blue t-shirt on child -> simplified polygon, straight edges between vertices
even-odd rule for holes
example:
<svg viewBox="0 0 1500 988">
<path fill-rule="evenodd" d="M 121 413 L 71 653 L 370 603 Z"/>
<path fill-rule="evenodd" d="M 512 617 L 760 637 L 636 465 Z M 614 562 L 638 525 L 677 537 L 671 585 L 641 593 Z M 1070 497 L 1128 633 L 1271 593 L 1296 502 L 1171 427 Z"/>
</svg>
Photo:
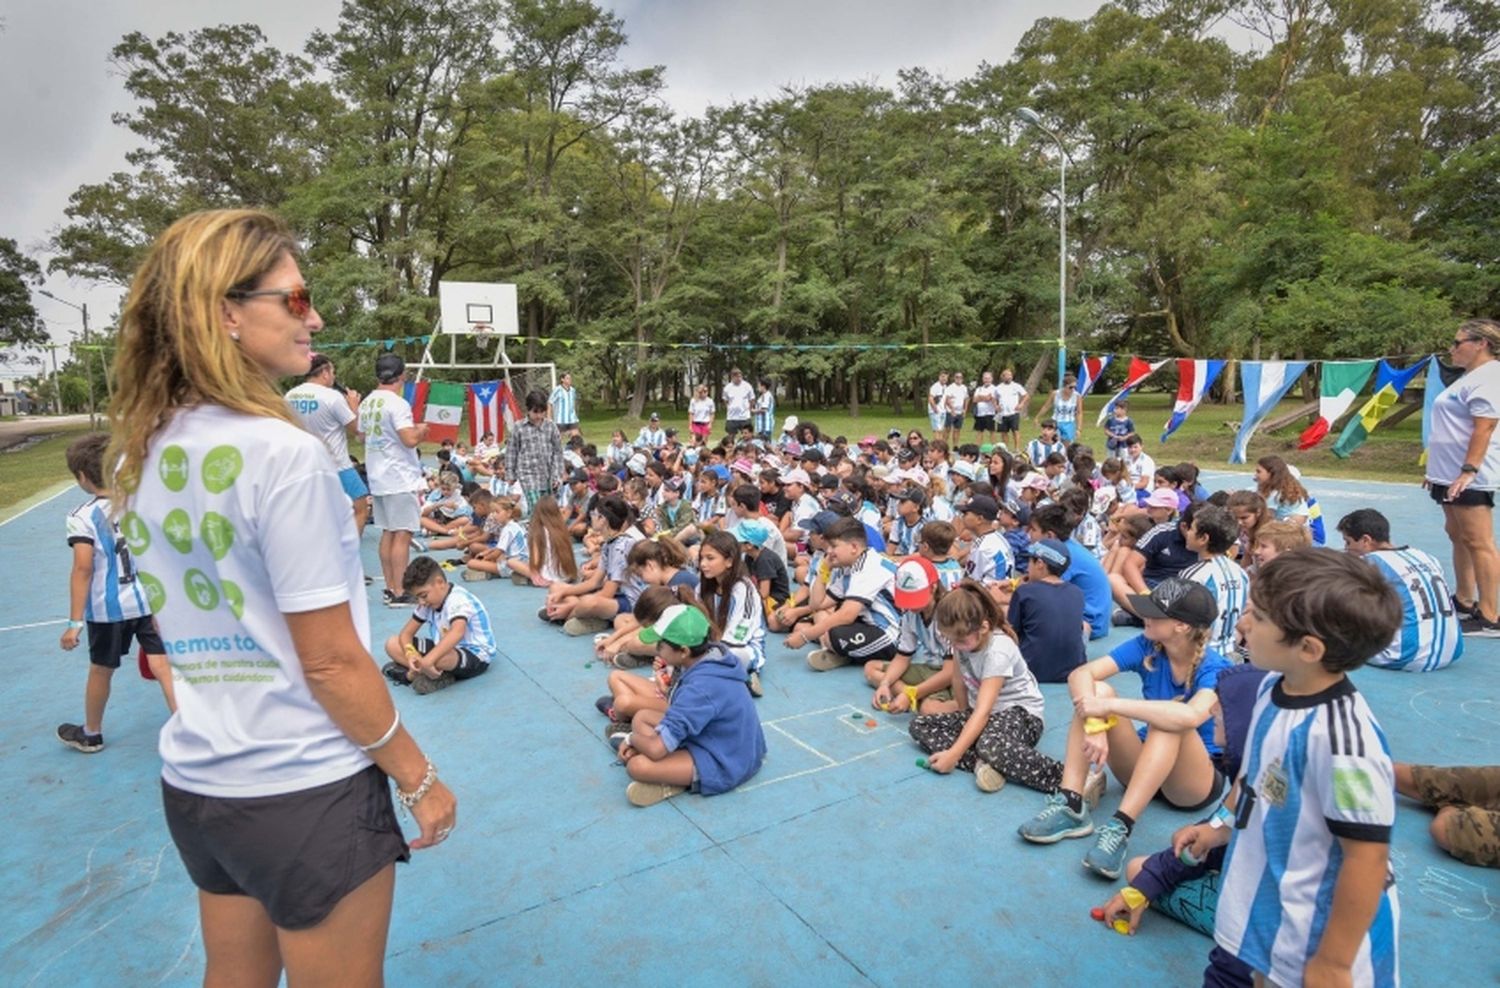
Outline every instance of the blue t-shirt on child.
<svg viewBox="0 0 1500 988">
<path fill-rule="evenodd" d="M 1141 678 L 1142 699 L 1160 701 L 1186 701 L 1202 689 L 1216 690 L 1219 674 L 1233 668 L 1233 664 L 1213 648 L 1207 648 L 1197 669 L 1190 690 L 1173 681 L 1170 662 L 1162 651 L 1142 634 L 1115 647 L 1109 654 L 1121 672 L 1133 671 Z M 1220 749 L 1214 741 L 1213 720 L 1210 716 L 1199 726 L 1198 731 L 1208 752 L 1212 755 L 1219 755 Z M 1144 740 L 1147 728 L 1143 726 L 1138 729 L 1139 736 Z M 1151 668 L 1146 668 L 1146 660 L 1154 657 Z"/>
</svg>

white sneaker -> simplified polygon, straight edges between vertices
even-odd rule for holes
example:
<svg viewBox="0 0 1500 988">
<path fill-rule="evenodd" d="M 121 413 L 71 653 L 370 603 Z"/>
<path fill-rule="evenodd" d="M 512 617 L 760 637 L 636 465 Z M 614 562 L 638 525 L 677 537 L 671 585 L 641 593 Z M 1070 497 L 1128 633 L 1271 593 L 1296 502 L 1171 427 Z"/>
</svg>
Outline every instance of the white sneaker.
<svg viewBox="0 0 1500 988">
<path fill-rule="evenodd" d="M 991 793 L 996 792 L 1003 788 L 1006 781 L 1004 776 L 990 764 L 982 759 L 977 759 L 974 775 L 977 788 L 982 792 Z"/>
<path fill-rule="evenodd" d="M 807 656 L 808 666 L 817 671 L 828 671 L 848 664 L 851 660 L 834 652 L 830 649 L 817 649 Z"/>
<path fill-rule="evenodd" d="M 1101 768 L 1090 768 L 1081 794 L 1084 802 L 1090 811 L 1097 809 L 1108 788 L 1108 780 L 1107 773 Z"/>
</svg>

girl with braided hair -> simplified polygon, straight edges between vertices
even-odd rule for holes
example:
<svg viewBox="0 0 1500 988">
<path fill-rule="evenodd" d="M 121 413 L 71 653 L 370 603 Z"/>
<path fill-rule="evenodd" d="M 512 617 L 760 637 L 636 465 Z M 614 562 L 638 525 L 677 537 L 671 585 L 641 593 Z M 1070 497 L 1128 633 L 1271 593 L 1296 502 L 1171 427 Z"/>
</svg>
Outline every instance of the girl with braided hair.
<svg viewBox="0 0 1500 988">
<path fill-rule="evenodd" d="M 1118 878 L 1124 865 L 1130 831 L 1151 800 L 1158 797 L 1178 810 L 1197 811 L 1220 799 L 1226 782 L 1213 762 L 1220 749 L 1214 740 L 1212 718 L 1218 677 L 1233 664 L 1208 644 L 1218 607 L 1213 594 L 1200 584 L 1170 576 L 1147 594 L 1131 595 L 1130 601 L 1145 621 L 1144 633 L 1071 672 L 1068 683 L 1075 710 L 1068 737 L 1062 783 L 1039 814 L 1020 828 L 1020 835 L 1030 842 L 1047 844 L 1094 833 L 1095 827 L 1084 804 L 1087 791 L 1094 806 L 1105 785 L 1102 770 L 1106 765 L 1126 788 L 1116 813 L 1100 827 L 1096 843 L 1084 859 L 1085 867 L 1110 880 Z M 1141 700 L 1122 698 L 1105 681 L 1122 672 L 1135 672 L 1141 679 Z M 1091 766 L 1101 774 L 1084 781 Z"/>
</svg>

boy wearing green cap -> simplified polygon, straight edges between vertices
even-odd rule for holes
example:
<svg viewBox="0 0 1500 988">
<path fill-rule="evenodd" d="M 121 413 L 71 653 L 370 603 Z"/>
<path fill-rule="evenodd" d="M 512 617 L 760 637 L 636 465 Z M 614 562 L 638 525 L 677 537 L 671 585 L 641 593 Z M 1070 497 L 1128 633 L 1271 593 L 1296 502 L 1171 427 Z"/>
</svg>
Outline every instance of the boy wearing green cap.
<svg viewBox="0 0 1500 988">
<path fill-rule="evenodd" d="M 617 739 L 619 756 L 632 780 L 627 789 L 627 799 L 636 806 L 650 806 L 692 788 L 706 796 L 726 792 L 749 780 L 759 769 L 767 751 L 764 736 L 739 660 L 719 642 L 711 641 L 709 620 L 700 608 L 678 603 L 666 609 L 654 624 L 639 631 L 642 643 L 655 644 L 658 658 L 676 669 L 677 684 L 666 712 L 642 710 L 633 718 L 631 731 Z"/>
</svg>

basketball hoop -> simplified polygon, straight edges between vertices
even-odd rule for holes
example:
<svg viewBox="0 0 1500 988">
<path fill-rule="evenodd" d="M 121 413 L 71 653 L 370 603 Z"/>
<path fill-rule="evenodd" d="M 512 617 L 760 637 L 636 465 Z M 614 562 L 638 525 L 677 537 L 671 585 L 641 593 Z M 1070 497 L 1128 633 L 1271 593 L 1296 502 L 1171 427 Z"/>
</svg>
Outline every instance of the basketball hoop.
<svg viewBox="0 0 1500 988">
<path fill-rule="evenodd" d="M 488 340 L 494 332 L 493 325 L 486 323 L 472 323 L 472 332 L 474 337 L 479 340 Z"/>
</svg>

